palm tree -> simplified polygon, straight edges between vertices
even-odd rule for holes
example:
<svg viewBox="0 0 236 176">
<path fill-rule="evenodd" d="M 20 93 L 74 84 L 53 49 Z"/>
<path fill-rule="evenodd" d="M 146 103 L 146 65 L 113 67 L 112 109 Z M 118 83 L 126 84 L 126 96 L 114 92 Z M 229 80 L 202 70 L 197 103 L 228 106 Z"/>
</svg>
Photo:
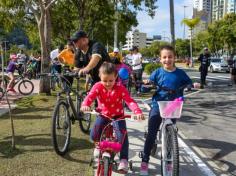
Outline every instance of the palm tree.
<svg viewBox="0 0 236 176">
<path fill-rule="evenodd" d="M 192 34 L 193 30 L 200 21 L 200 18 L 198 18 L 188 19 L 184 18 L 181 23 L 182 24 L 183 24 L 187 25 L 190 29 L 190 53 L 191 67 L 193 67 L 193 63 L 192 52 Z"/>
</svg>

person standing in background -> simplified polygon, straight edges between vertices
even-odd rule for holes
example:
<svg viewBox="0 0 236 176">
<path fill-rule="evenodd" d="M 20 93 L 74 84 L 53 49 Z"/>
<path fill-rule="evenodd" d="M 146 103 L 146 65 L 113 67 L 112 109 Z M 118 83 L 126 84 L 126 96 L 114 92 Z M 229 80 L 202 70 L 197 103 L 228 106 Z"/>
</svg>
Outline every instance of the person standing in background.
<svg viewBox="0 0 236 176">
<path fill-rule="evenodd" d="M 200 87 L 202 90 L 204 87 L 205 84 L 206 86 L 206 77 L 208 73 L 208 68 L 210 64 L 210 54 L 208 48 L 204 48 L 204 52 L 201 54 L 200 55 L 198 59 L 199 62 L 200 60 L 200 68 L 199 68 L 201 80 Z"/>
<path fill-rule="evenodd" d="M 135 87 L 137 95 L 139 95 L 141 90 L 139 89 L 141 89 L 142 75 L 143 71 L 142 64 L 142 56 L 139 52 L 138 47 L 134 46 L 133 49 L 133 53 L 131 59 L 132 57 L 132 65 L 133 75 L 135 83 Z"/>
</svg>

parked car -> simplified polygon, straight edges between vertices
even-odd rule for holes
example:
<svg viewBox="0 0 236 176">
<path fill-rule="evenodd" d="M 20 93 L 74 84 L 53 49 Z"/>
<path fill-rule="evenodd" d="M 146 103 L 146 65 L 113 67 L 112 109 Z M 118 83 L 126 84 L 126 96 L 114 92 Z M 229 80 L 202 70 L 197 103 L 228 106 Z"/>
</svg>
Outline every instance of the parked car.
<svg viewBox="0 0 236 176">
<path fill-rule="evenodd" d="M 229 68 L 227 62 L 222 58 L 211 58 L 210 63 L 210 64 L 209 68 L 210 72 L 214 73 L 212 72 L 227 72 L 227 73 L 229 72 Z"/>
</svg>

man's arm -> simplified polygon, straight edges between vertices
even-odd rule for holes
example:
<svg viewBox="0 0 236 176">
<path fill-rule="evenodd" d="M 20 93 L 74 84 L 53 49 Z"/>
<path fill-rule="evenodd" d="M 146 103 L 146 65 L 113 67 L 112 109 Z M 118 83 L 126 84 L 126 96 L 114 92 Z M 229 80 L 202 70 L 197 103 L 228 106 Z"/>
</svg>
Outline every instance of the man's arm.
<svg viewBox="0 0 236 176">
<path fill-rule="evenodd" d="M 101 58 L 99 55 L 95 54 L 93 54 L 88 65 L 84 68 L 89 71 L 96 67 L 99 62 Z"/>
</svg>

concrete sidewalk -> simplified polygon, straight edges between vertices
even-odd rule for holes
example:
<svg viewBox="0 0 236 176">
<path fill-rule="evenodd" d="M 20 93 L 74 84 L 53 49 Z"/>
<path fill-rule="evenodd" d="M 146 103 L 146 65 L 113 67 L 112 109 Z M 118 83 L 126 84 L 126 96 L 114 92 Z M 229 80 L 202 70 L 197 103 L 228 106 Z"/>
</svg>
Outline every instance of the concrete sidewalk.
<svg viewBox="0 0 236 176">
<path fill-rule="evenodd" d="M 19 99 L 25 96 L 23 95 L 21 95 L 18 91 L 17 87 L 19 86 L 17 85 L 15 85 L 15 89 L 17 92 L 16 94 L 11 92 L 8 92 L 8 99 L 10 103 L 12 109 L 13 109 L 17 106 L 16 105 L 14 102 Z M 2 100 L 1 98 L 0 105 L 0 116 L 1 116 L 9 111 L 9 107 L 7 103 L 6 96 L 4 96 Z M 34 86 L 34 90 L 32 94 L 35 94 L 39 93 L 39 80 L 30 80 L 33 82 Z"/>
</svg>

